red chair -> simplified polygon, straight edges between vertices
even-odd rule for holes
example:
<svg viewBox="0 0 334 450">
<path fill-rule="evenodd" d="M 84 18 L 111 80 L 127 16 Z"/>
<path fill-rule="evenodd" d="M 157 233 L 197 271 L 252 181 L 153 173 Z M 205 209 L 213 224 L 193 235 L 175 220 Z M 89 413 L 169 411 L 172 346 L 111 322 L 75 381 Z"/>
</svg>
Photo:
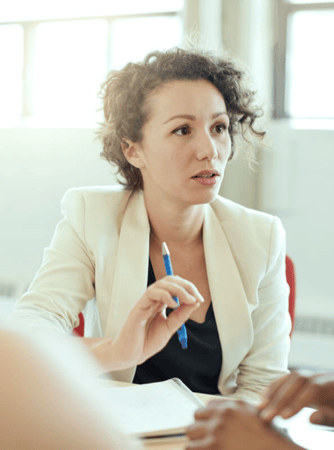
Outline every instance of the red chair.
<svg viewBox="0 0 334 450">
<path fill-rule="evenodd" d="M 82 337 L 84 336 L 84 317 L 82 313 L 80 311 L 79 315 L 79 319 L 80 323 L 79 323 L 78 327 L 74 328 L 73 330 L 73 334 L 77 336 Z"/>
<path fill-rule="evenodd" d="M 290 335 L 290 339 L 291 337 L 294 326 L 295 320 L 295 305 L 296 289 L 296 285 L 295 274 L 294 265 L 291 259 L 287 256 L 286 257 L 286 276 L 287 282 L 290 288 L 289 299 L 289 311 L 291 319 L 292 325 Z"/>
<path fill-rule="evenodd" d="M 289 311 L 291 319 L 292 325 L 290 335 L 290 339 L 291 337 L 294 326 L 295 318 L 295 295 L 296 297 L 295 274 L 294 265 L 291 259 L 286 255 L 286 276 L 287 282 L 290 288 L 289 299 Z M 73 330 L 74 334 L 80 337 L 84 337 L 84 317 L 82 313 L 79 313 L 79 318 L 80 322 L 78 327 Z"/>
</svg>

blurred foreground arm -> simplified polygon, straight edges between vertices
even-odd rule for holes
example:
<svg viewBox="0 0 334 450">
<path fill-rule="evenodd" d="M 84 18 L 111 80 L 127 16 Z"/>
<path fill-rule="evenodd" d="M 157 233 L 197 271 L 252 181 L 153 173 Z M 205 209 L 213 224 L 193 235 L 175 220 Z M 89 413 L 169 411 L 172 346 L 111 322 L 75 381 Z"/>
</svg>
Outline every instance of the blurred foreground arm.
<svg viewBox="0 0 334 450">
<path fill-rule="evenodd" d="M 78 372 L 84 367 L 87 375 L 95 372 L 94 363 L 76 343 L 71 350 L 76 352 L 69 361 L 68 340 L 52 342 L 56 338 L 52 335 L 47 344 L 40 345 L 29 337 L 10 330 L 0 330 L 0 359 L 1 363 L 0 380 L 0 448 L 8 450 L 24 450 L 33 449 L 54 450 L 58 449 L 79 450 L 132 450 L 140 447 L 115 428 L 115 426 L 92 395 L 85 391 L 83 383 L 73 367 L 68 368 L 67 364 L 83 363 Z"/>
</svg>

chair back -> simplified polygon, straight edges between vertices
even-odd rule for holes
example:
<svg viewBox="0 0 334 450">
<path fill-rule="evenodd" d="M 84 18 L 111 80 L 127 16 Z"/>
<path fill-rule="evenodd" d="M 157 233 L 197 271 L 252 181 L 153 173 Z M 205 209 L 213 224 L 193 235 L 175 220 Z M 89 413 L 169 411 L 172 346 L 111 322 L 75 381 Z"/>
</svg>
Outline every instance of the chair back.
<svg viewBox="0 0 334 450">
<path fill-rule="evenodd" d="M 294 326 L 295 320 L 295 309 L 296 289 L 296 285 L 295 272 L 294 265 L 290 257 L 286 255 L 286 276 L 287 282 L 290 288 L 289 299 L 289 311 L 291 319 L 292 325 L 291 329 L 290 336 L 291 337 Z"/>
<path fill-rule="evenodd" d="M 74 328 L 73 330 L 73 334 L 77 336 L 82 337 L 84 336 L 84 317 L 81 311 L 79 314 L 79 323 L 78 327 Z"/>
</svg>

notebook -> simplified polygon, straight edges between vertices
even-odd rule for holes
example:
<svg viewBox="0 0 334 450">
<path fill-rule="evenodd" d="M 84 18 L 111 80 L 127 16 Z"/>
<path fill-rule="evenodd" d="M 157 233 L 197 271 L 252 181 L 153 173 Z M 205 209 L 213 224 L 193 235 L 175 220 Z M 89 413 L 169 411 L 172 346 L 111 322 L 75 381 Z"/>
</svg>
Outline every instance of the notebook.
<svg viewBox="0 0 334 450">
<path fill-rule="evenodd" d="M 167 438 L 177 440 L 184 438 L 187 426 L 194 422 L 194 414 L 197 409 L 205 406 L 181 380 L 177 378 L 173 378 L 165 381 L 125 387 L 114 387 L 101 390 L 100 394 L 109 405 L 117 405 L 111 412 L 116 418 L 119 426 L 127 433 L 140 438 L 150 441 Z"/>
</svg>

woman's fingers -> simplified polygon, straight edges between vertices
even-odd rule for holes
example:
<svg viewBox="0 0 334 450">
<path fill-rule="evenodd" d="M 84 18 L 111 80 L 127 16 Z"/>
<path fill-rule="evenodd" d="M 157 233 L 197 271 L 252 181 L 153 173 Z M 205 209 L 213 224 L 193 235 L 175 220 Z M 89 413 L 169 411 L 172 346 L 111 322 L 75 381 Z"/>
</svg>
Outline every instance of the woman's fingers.
<svg viewBox="0 0 334 450">
<path fill-rule="evenodd" d="M 163 287 L 169 286 L 172 290 L 174 287 L 178 293 L 179 291 L 182 298 L 182 293 L 186 293 L 188 296 L 183 297 L 184 299 L 184 303 L 191 303 L 187 299 L 195 298 L 195 301 L 204 302 L 204 299 L 200 293 L 195 285 L 189 281 L 178 276 L 167 276 L 162 279 L 158 280 L 157 284 L 161 285 Z M 176 294 L 172 294 L 179 298 L 181 304 L 183 303 L 179 297 L 180 296 Z"/>
<path fill-rule="evenodd" d="M 190 282 L 179 277 L 171 276 L 167 276 L 150 285 L 139 300 L 134 304 L 129 313 L 124 324 L 112 344 L 113 352 L 120 361 L 126 361 L 126 366 L 129 367 L 142 363 L 165 347 L 171 337 L 182 325 L 188 319 L 191 314 L 204 300 L 194 285 Z M 173 310 L 167 317 L 166 312 L 167 306 Z M 180 305 L 173 299 L 174 296 L 179 299 Z"/>
<path fill-rule="evenodd" d="M 133 308 L 132 313 L 137 319 L 142 320 L 147 319 L 153 315 L 159 310 L 166 306 L 172 309 L 179 307 L 177 303 L 172 297 L 177 297 L 182 299 L 182 303 L 191 305 L 196 303 L 196 300 L 184 291 L 174 287 L 169 286 L 164 288 L 160 288 L 152 285 L 151 289 L 149 288 L 139 301 Z"/>
<path fill-rule="evenodd" d="M 204 302 L 203 298 L 194 285 L 186 280 L 179 278 L 181 277 L 168 276 L 152 284 L 147 290 L 136 306 L 144 313 L 150 315 L 151 310 L 150 310 L 152 303 L 159 302 L 173 309 L 175 309 L 178 305 L 172 297 L 178 297 L 180 304 L 194 305 L 197 302 Z"/>
<path fill-rule="evenodd" d="M 153 285 L 151 289 L 147 291 L 147 295 L 143 302 L 142 307 L 143 308 L 150 306 L 153 302 L 157 302 L 166 305 L 171 308 L 175 308 L 178 306 L 177 302 L 173 299 L 173 295 L 170 291 L 170 290 L 165 289 L 154 286 Z"/>
<path fill-rule="evenodd" d="M 194 310 L 198 308 L 201 305 L 197 302 L 194 303 L 190 305 L 182 304 L 184 305 L 182 305 L 174 311 L 171 312 L 167 318 L 166 321 L 167 326 L 170 333 L 172 335 L 186 322 Z"/>
<path fill-rule="evenodd" d="M 171 319 L 170 322 L 173 329 L 175 328 L 174 323 L 175 319 L 179 325 L 179 321 L 186 321 L 194 309 L 196 309 L 200 303 L 204 302 L 203 298 L 199 293 L 193 284 L 178 277 L 166 277 L 160 280 L 149 287 L 139 303 L 138 301 L 138 306 L 148 318 L 152 313 L 149 308 L 152 302 L 160 302 L 172 309 L 179 309 L 177 303 L 173 297 L 177 297 L 181 305 L 195 306 L 191 310 L 182 308 L 178 315 Z"/>
</svg>

